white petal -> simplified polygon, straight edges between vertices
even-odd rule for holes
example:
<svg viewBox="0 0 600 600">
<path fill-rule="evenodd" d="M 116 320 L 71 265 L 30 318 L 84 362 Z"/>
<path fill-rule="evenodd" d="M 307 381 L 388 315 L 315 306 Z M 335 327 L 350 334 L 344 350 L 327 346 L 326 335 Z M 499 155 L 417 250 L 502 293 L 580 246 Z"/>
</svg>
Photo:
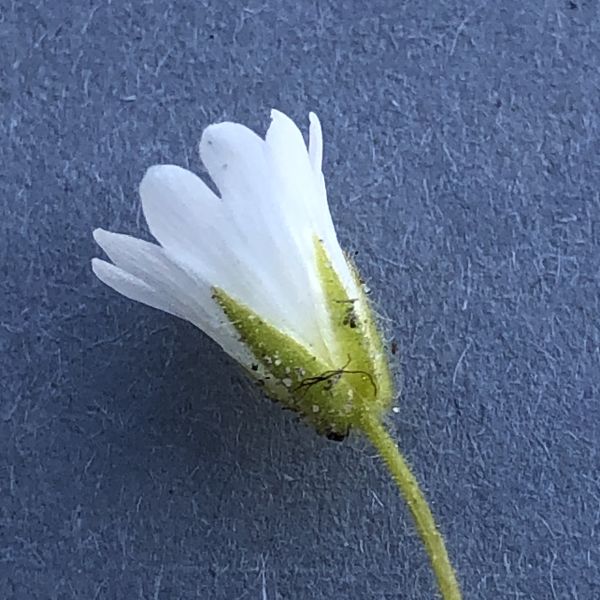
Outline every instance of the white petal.
<svg viewBox="0 0 600 600">
<path fill-rule="evenodd" d="M 144 214 L 151 232 L 160 243 L 174 255 L 191 254 L 194 258 L 201 257 L 208 271 L 207 276 L 211 278 L 211 270 L 219 269 L 220 245 L 215 247 L 214 243 L 223 228 L 223 213 L 221 201 L 199 177 L 187 170 L 174 165 L 157 165 L 148 169 L 140 185 L 140 193 Z"/>
<path fill-rule="evenodd" d="M 253 222 L 243 213 L 244 205 L 233 211 L 231 197 L 225 203 L 213 193 L 199 177 L 184 169 L 170 165 L 158 165 L 148 170 L 140 186 L 143 207 L 151 231 L 164 247 L 166 256 L 184 270 L 192 273 L 198 278 L 223 289 L 281 327 L 291 328 L 292 324 L 284 321 L 282 314 L 285 304 L 280 298 L 281 283 L 271 266 L 274 254 L 285 257 L 285 252 L 275 253 L 266 233 L 270 220 L 255 208 L 250 210 L 253 198 L 258 198 L 257 202 L 262 202 L 265 195 L 253 190 L 251 198 L 244 198 L 245 207 L 257 221 Z"/>
<path fill-rule="evenodd" d="M 92 258 L 92 269 L 95 275 L 104 283 L 119 293 L 132 300 L 137 301 L 152 307 L 182 318 L 186 318 L 169 299 L 160 292 L 156 290 L 142 280 L 116 266 L 98 258 Z"/>
<path fill-rule="evenodd" d="M 309 132 L 309 154 L 312 168 L 316 176 L 321 176 L 322 169 L 323 147 L 323 140 L 321 124 L 316 114 L 310 111 L 309 116 L 310 127 Z"/>
<path fill-rule="evenodd" d="M 269 144 L 245 127 L 231 122 L 208 126 L 203 134 L 200 146 L 201 157 L 213 180 L 219 189 L 227 215 L 226 224 L 220 235 L 227 240 L 233 264 L 237 263 L 239 269 L 225 268 L 236 275 L 223 282 L 223 288 L 234 297 L 243 302 L 264 318 L 311 348 L 318 356 L 327 354 L 319 320 L 314 318 L 315 305 L 311 290 L 315 286 L 312 253 L 306 257 L 306 241 L 312 238 L 313 232 L 308 221 L 308 213 L 296 195 L 290 194 L 286 183 L 280 175 L 272 149 Z M 301 141 L 303 149 L 302 157 L 309 174 L 304 187 L 313 185 L 307 152 Z M 253 276 L 249 279 L 239 272 L 243 268 Z"/>
<path fill-rule="evenodd" d="M 199 147 L 201 159 L 219 190 L 222 197 L 250 215 L 255 202 L 261 202 L 265 187 L 268 183 L 269 167 L 266 158 L 264 140 L 248 128 L 236 123 L 224 122 L 208 126 L 203 132 Z"/>
<path fill-rule="evenodd" d="M 170 267 L 162 249 L 156 245 L 128 235 L 115 233 L 98 228 L 93 233 L 94 239 L 116 266 L 143 280 L 154 277 L 156 271 L 162 271 Z"/>
<path fill-rule="evenodd" d="M 265 141 L 245 126 L 233 123 L 225 122 L 206 127 L 200 141 L 200 156 L 223 199 L 224 222 L 219 234 L 226 242 L 231 255 L 248 264 L 268 291 L 267 296 L 272 296 L 285 287 L 281 285 L 291 278 L 286 272 L 295 266 L 288 253 L 290 244 L 289 231 L 283 219 L 286 200 L 276 186 L 273 175 L 273 166 L 267 151 Z M 256 277 L 251 283 L 256 288 Z"/>
<path fill-rule="evenodd" d="M 249 239 L 248 231 L 253 232 L 259 225 L 253 225 L 236 213 L 228 214 L 231 208 L 211 191 L 199 177 L 185 169 L 171 165 L 157 165 L 148 170 L 139 188 L 145 215 L 152 233 L 163 246 L 168 257 L 182 268 L 214 286 L 221 287 L 231 295 L 246 302 L 256 310 L 264 310 L 264 304 L 256 297 L 262 292 L 256 281 L 266 279 L 265 288 L 273 281 L 273 274 L 266 278 L 261 266 L 260 257 Z M 267 293 L 272 297 L 275 289 L 271 287 Z"/>
<path fill-rule="evenodd" d="M 239 361 L 241 346 L 233 329 L 226 321 L 220 309 L 213 299 L 210 286 L 187 272 L 168 258 L 163 249 L 155 245 L 127 235 L 113 233 L 98 229 L 94 231 L 94 238 L 116 265 L 93 258 L 92 265 L 95 274 L 106 284 L 125 296 L 189 321 L 204 331 Z"/>
<path fill-rule="evenodd" d="M 229 281 L 228 277 L 229 271 L 247 272 L 246 257 L 253 255 L 244 235 L 240 232 L 235 219 L 227 214 L 228 208 L 198 176 L 185 169 L 171 165 L 157 165 L 148 170 L 139 188 L 145 215 L 152 233 L 165 249 L 171 258 L 194 269 L 196 273 L 213 285 L 235 285 L 237 280 Z"/>
<path fill-rule="evenodd" d="M 320 125 L 315 114 L 311 120 L 311 136 L 314 135 L 315 146 L 310 160 L 300 131 L 291 119 L 279 111 L 272 111 L 272 123 L 267 134 L 267 143 L 271 149 L 278 171 L 285 182 L 285 194 L 286 202 L 303 206 L 307 212 L 312 236 L 316 235 L 323 240 L 334 267 L 340 276 L 350 296 L 354 297 L 356 293 L 354 282 L 339 244 L 329 209 L 323 177 L 320 171 L 315 175 L 314 166 L 322 157 L 322 142 Z"/>
<path fill-rule="evenodd" d="M 168 258 L 162 247 L 130 236 L 97 229 L 94 232 L 94 239 L 112 260 L 115 266 L 142 281 L 170 302 L 180 316 L 204 328 L 221 315 L 211 297 L 211 287 L 207 282 L 192 276 Z"/>
<path fill-rule="evenodd" d="M 300 131 L 293 121 L 283 113 L 272 109 L 271 114 L 272 121 L 266 135 L 266 143 L 269 149 L 271 159 L 283 186 L 286 195 L 278 201 L 287 209 L 293 209 L 295 214 L 306 214 L 313 226 L 315 222 L 314 215 L 322 210 L 316 192 L 314 175 L 304 140 Z"/>
<path fill-rule="evenodd" d="M 311 238 L 315 235 L 325 240 L 335 235 L 331 221 L 326 198 L 318 189 L 317 182 L 301 132 L 291 119 L 279 111 L 273 110 L 271 114 L 272 122 L 268 130 L 266 139 L 277 174 L 281 181 L 283 198 L 280 202 L 285 204 L 286 209 L 297 218 L 302 218 L 304 214 L 310 225 L 309 234 Z"/>
</svg>

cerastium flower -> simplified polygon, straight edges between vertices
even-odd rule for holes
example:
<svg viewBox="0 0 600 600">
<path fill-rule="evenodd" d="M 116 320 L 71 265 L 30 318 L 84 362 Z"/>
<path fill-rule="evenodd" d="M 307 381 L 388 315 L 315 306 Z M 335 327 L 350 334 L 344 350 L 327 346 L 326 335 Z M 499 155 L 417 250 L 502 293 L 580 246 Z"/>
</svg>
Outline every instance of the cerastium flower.
<svg viewBox="0 0 600 600">
<path fill-rule="evenodd" d="M 93 272 L 109 286 L 128 297 L 190 321 L 216 341 L 262 385 L 268 395 L 302 415 L 318 432 L 339 440 L 352 428 L 363 431 L 377 448 L 406 499 L 428 553 L 444 599 L 460 599 L 460 591 L 443 542 L 415 478 L 381 422 L 393 398 L 393 385 L 386 352 L 357 271 L 340 247 L 330 215 L 322 170 L 322 131 L 317 117 L 311 113 L 308 151 L 298 127 L 283 113 L 274 111 L 265 140 L 241 124 L 226 122 L 209 126 L 201 136 L 200 156 L 220 194 L 215 194 L 197 175 L 174 165 L 152 166 L 140 184 L 142 206 L 150 231 L 161 245 L 98 229 L 93 236 L 113 263 L 92 259 Z"/>
</svg>

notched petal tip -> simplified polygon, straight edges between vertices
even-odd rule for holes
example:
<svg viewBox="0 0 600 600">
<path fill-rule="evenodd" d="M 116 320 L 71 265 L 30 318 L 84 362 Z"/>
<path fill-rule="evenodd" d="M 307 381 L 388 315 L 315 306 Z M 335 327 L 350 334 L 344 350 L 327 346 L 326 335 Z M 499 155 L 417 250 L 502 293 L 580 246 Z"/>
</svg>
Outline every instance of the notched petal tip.
<svg viewBox="0 0 600 600">
<path fill-rule="evenodd" d="M 151 166 L 147 169 L 139 185 L 139 192 L 143 202 L 144 198 L 149 191 L 153 191 L 158 185 L 163 186 L 177 178 L 189 174 L 188 170 L 179 166 L 171 164 L 159 164 Z"/>
<path fill-rule="evenodd" d="M 101 228 L 97 228 L 92 232 L 93 238 L 97 245 L 101 248 L 104 253 L 108 255 L 110 254 L 109 250 L 108 250 L 111 244 L 111 239 L 114 234 L 108 231 Z M 100 260 L 98 259 L 92 259 L 95 260 Z"/>
<path fill-rule="evenodd" d="M 283 112 L 277 109 L 272 108 L 270 113 L 271 123 L 269 129 L 280 127 L 289 127 L 296 131 L 300 132 L 300 131 L 293 119 Z M 269 130 L 266 135 L 269 136 Z"/>
<path fill-rule="evenodd" d="M 211 124 L 204 129 L 199 144 L 201 155 L 204 149 L 209 148 L 228 146 L 233 145 L 239 137 L 250 134 L 256 136 L 254 132 L 245 126 L 234 122 L 225 121 L 219 123 Z"/>
<path fill-rule="evenodd" d="M 232 122 L 226 121 L 222 121 L 224 122 L 214 123 L 205 127 L 203 131 L 201 136 L 200 145 L 213 143 L 225 134 L 230 131 L 238 124 Z"/>
<path fill-rule="evenodd" d="M 92 233 L 94 241 L 98 244 L 102 250 L 106 252 L 106 248 L 108 244 L 110 244 L 111 240 L 115 234 L 111 232 L 101 228 L 95 228 Z"/>
<path fill-rule="evenodd" d="M 272 108 L 271 115 L 271 123 L 267 131 L 265 138 L 267 145 L 271 147 L 276 154 L 280 156 L 287 157 L 289 162 L 279 165 L 285 174 L 288 170 L 300 168 L 300 164 L 307 152 L 307 148 L 303 134 L 294 121 L 284 113 Z M 291 161 L 293 167 L 289 166 Z"/>
<path fill-rule="evenodd" d="M 282 120 L 286 120 L 291 121 L 290 117 L 283 112 L 277 109 L 273 108 L 272 108 L 270 112 L 270 115 L 271 121 Z"/>
<path fill-rule="evenodd" d="M 97 244 L 101 246 L 102 245 L 100 241 L 105 233 L 107 231 L 101 228 L 97 228 L 93 230 L 92 235 L 94 240 Z"/>
<path fill-rule="evenodd" d="M 283 112 L 276 109 L 271 109 L 271 123 L 267 131 L 266 138 L 267 142 L 271 139 L 276 138 L 285 139 L 287 143 L 291 143 L 295 140 L 302 143 L 302 146 L 305 147 L 304 140 L 302 133 L 293 119 Z"/>
<path fill-rule="evenodd" d="M 220 186 L 229 184 L 234 176 L 223 177 L 224 171 L 233 168 L 239 170 L 247 167 L 250 163 L 254 164 L 262 153 L 264 140 L 248 127 L 237 123 L 229 122 L 222 122 L 208 126 L 203 132 L 199 145 L 199 153 L 202 161 L 216 185 L 223 192 Z"/>
<path fill-rule="evenodd" d="M 112 267 L 114 269 L 114 265 L 102 259 L 95 257 L 91 259 L 91 267 L 93 272 L 99 279 L 105 283 L 106 276 Z"/>
</svg>

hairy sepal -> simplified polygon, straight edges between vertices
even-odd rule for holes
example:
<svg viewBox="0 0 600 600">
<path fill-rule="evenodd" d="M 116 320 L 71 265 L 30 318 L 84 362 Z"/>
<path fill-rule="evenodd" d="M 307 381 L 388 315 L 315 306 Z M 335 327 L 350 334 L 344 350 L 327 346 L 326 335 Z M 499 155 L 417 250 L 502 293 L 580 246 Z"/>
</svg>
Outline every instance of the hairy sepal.
<svg viewBox="0 0 600 600">
<path fill-rule="evenodd" d="M 219 288 L 213 288 L 213 297 L 237 332 L 241 341 L 252 354 L 256 362 L 246 366 L 248 373 L 260 383 L 270 397 L 302 415 L 321 433 L 336 439 L 344 438 L 352 426 L 359 426 L 366 415 L 378 418 L 391 404 L 392 386 L 386 356 L 365 294 L 353 268 L 352 272 L 356 280 L 357 297 L 349 296 L 338 274 L 334 269 L 321 241 L 315 239 L 315 261 L 331 326 L 333 363 L 316 355 L 288 333 L 270 324 L 254 311 Z"/>
</svg>

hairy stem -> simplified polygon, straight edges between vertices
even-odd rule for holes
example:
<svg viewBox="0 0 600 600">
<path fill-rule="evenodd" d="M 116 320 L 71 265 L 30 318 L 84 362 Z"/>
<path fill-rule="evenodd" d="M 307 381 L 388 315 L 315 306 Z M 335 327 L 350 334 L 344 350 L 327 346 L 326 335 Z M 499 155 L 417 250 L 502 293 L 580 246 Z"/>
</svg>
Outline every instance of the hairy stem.
<svg viewBox="0 0 600 600">
<path fill-rule="evenodd" d="M 441 596 L 445 600 L 461 600 L 462 597 L 453 567 L 450 562 L 443 538 L 436 525 L 432 513 L 416 479 L 394 441 L 381 423 L 372 417 L 366 417 L 361 421 L 362 429 L 383 459 L 406 502 L 413 516 L 417 530 L 429 557 L 438 585 Z"/>
</svg>

